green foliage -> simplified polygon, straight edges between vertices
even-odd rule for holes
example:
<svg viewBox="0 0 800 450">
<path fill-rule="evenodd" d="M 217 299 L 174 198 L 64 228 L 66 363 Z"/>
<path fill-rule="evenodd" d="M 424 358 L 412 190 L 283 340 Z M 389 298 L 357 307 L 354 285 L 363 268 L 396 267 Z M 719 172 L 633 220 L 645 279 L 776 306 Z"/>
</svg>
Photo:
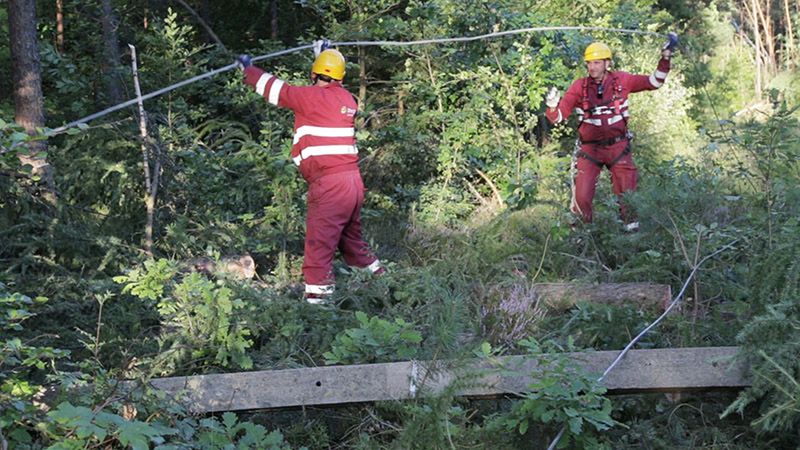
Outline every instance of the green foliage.
<svg viewBox="0 0 800 450">
<path fill-rule="evenodd" d="M 31 345 L 30 341 L 21 338 L 21 333 L 24 329 L 23 323 L 36 315 L 30 310 L 45 303 L 47 299 L 40 297 L 33 299 L 19 293 L 11 293 L 4 284 L 0 283 L 0 326 L 3 336 L 0 340 L 0 436 L 5 435 L 13 445 L 28 443 L 32 438 L 27 428 L 34 424 L 41 413 L 36 404 L 45 388 L 41 385 L 45 374 L 52 370 L 56 360 L 69 357 L 69 352 L 50 347 Z"/>
<path fill-rule="evenodd" d="M 61 404 L 47 415 L 50 420 L 46 432 L 55 443 L 47 448 L 51 450 L 70 450 L 102 445 L 117 448 L 168 450 L 186 450 L 199 448 L 206 450 L 287 450 L 291 448 L 285 441 L 282 433 L 276 429 L 270 432 L 263 426 L 247 421 L 240 421 L 234 413 L 223 413 L 222 418 L 212 417 L 197 420 L 182 413 L 173 414 L 161 420 L 141 421 L 113 413 L 70 404 L 66 402 Z"/>
<path fill-rule="evenodd" d="M 31 138 L 29 136 L 22 127 L 15 124 L 6 122 L 0 117 L 0 169 L 8 169 L 17 166 L 16 154 L 22 148 L 21 146 Z"/>
<path fill-rule="evenodd" d="M 534 340 L 524 340 L 519 344 L 527 349 L 529 354 L 538 357 L 539 366 L 531 375 L 535 381 L 528 386 L 530 391 L 521 394 L 523 399 L 515 403 L 509 412 L 493 418 L 488 427 L 500 429 L 525 435 L 538 424 L 565 424 L 567 430 L 558 447 L 563 448 L 571 444 L 579 448 L 612 448 L 601 442 L 593 432 L 605 431 L 618 424 L 611 416 L 612 408 L 610 400 L 604 396 L 606 390 L 597 380 L 597 375 L 588 373 L 580 369 L 568 356 L 559 353 L 543 355 L 542 347 Z"/>
<path fill-rule="evenodd" d="M 143 299 L 156 300 L 162 296 L 167 283 L 171 281 L 177 272 L 175 265 L 168 260 L 164 259 L 157 260 L 146 260 L 142 268 L 135 268 L 125 275 L 115 277 L 114 281 L 125 285 L 122 290 L 122 294 L 129 292 L 135 296 Z"/>
<path fill-rule="evenodd" d="M 165 436 L 175 433 L 175 430 L 162 425 L 143 422 L 136 420 L 127 420 L 119 415 L 100 411 L 93 411 L 89 408 L 81 406 L 74 406 L 67 402 L 59 404 L 57 408 L 48 414 L 57 430 L 57 435 L 63 436 L 63 440 L 49 447 L 50 450 L 68 450 L 84 448 L 88 445 L 106 443 L 110 440 L 116 441 L 120 445 L 137 450 L 145 450 L 151 448 L 151 444 L 162 444 L 166 441 Z"/>
<path fill-rule="evenodd" d="M 242 450 L 250 449 L 279 450 L 287 450 L 291 448 L 284 440 L 282 433 L 276 430 L 269 432 L 262 426 L 251 422 L 239 421 L 234 413 L 227 412 L 222 415 L 221 419 L 213 417 L 200 420 L 196 439 L 201 448 L 209 450 L 225 450 L 229 449 Z M 163 449 L 179 449 L 185 447 L 179 446 L 170 446 Z"/>
<path fill-rule="evenodd" d="M 215 282 L 196 272 L 190 273 L 178 281 L 174 265 L 165 260 L 147 261 L 143 268 L 134 270 L 126 275 L 115 277 L 115 282 L 125 284 L 122 292 L 130 292 L 141 299 L 156 300 L 156 305 L 162 320 L 162 332 L 160 340 L 164 353 L 157 369 L 162 370 L 166 367 L 175 368 L 188 359 L 193 364 L 211 364 L 227 367 L 252 368 L 252 360 L 245 352 L 253 344 L 249 337 L 252 332 L 240 323 L 245 313 L 245 303 L 240 299 L 234 297 L 231 289 Z"/>
<path fill-rule="evenodd" d="M 751 282 L 753 294 L 766 306 L 762 312 L 751 319 L 739 333 L 738 340 L 743 348 L 739 357 L 750 363 L 754 374 L 752 387 L 742 392 L 735 402 L 730 405 L 723 416 L 735 413 L 743 414 L 748 406 L 757 404 L 759 416 L 751 424 L 763 432 L 790 431 L 796 430 L 800 421 L 800 368 L 797 357 L 800 350 L 800 240 L 798 236 L 800 225 L 795 217 L 784 225 L 772 251 L 757 263 Z"/>
<path fill-rule="evenodd" d="M 332 345 L 331 351 L 324 353 L 326 364 L 358 364 L 384 362 L 394 360 L 406 360 L 414 358 L 418 350 L 418 346 L 422 340 L 422 336 L 414 329 L 414 325 L 398 317 L 392 322 L 376 317 L 369 318 L 364 312 L 358 311 L 354 314 L 361 327 L 348 329 L 338 335 Z"/>
<path fill-rule="evenodd" d="M 0 48 L 0 179 L 0 279 L 19 291 L 52 298 L 41 307 L 2 291 L 10 327 L 2 339 L 1 435 L 15 448 L 47 446 L 197 448 L 288 448 L 281 434 L 229 415 L 195 419 L 150 393 L 132 400 L 141 413 L 123 421 L 119 402 L 104 395 L 120 366 L 125 376 L 150 373 L 170 375 L 230 368 L 271 368 L 412 358 L 457 360 L 486 338 L 512 347 L 521 335 L 600 348 L 618 348 L 653 317 L 634 308 L 586 306 L 506 324 L 509 332 L 494 337 L 493 304 L 508 298 L 518 309 L 533 304 L 527 286 L 540 281 L 648 281 L 679 285 L 697 259 L 738 238 L 740 244 L 707 263 L 690 287 L 683 312 L 647 336 L 642 346 L 729 344 L 742 325 L 741 342 L 757 373 L 754 386 L 735 403 L 724 421 L 713 420 L 725 399 L 702 396 L 676 406 L 622 400 L 614 418 L 632 427 L 608 429 L 603 442 L 593 433 L 607 425 L 607 406 L 589 382 L 557 359 L 539 374 L 548 382 L 520 401 L 472 402 L 455 398 L 455 389 L 425 400 L 348 409 L 348 421 L 326 413 L 293 412 L 291 442 L 299 446 L 370 448 L 539 448 L 566 423 L 574 446 L 653 447 L 780 448 L 797 424 L 795 312 L 798 226 L 797 113 L 794 109 L 796 74 L 782 73 L 769 80 L 771 112 L 763 115 L 752 108 L 753 50 L 729 23 L 740 13 L 735 4 L 605 0 L 600 2 L 538 1 L 339 1 L 263 2 L 232 0 L 204 3 L 198 11 L 228 47 L 213 49 L 191 13 L 169 2 L 114 2 L 120 37 L 137 44 L 141 82 L 145 93 L 229 63 L 233 53 L 260 55 L 326 37 L 335 41 L 428 39 L 548 25 L 601 26 L 659 32 L 679 28 L 684 44 L 664 88 L 630 98 L 641 189 L 629 197 L 643 226 L 636 235 L 620 235 L 616 201 L 603 177 L 598 189 L 596 224 L 569 230 L 569 164 L 575 124 L 548 131 L 542 119 L 542 95 L 549 86 L 564 87 L 586 72 L 580 54 L 588 41 L 603 40 L 614 48 L 616 68 L 650 74 L 660 49 L 660 38 L 604 32 L 553 31 L 437 45 L 341 47 L 349 61 L 346 86 L 359 96 L 359 149 L 368 192 L 364 229 L 382 258 L 392 260 L 391 273 L 376 280 L 337 265 L 336 308 L 320 309 L 302 303 L 295 289 L 303 251 L 304 183 L 287 157 L 291 144 L 292 114 L 267 104 L 243 85 L 235 70 L 146 102 L 151 160 L 161 165 L 154 231 L 157 259 L 142 261 L 141 238 L 145 223 L 142 155 L 135 118 L 128 109 L 48 140 L 48 158 L 56 170 L 59 205 L 46 207 L 30 188 L 18 158 L 30 137 L 9 120 L 13 115 L 9 47 Z M 53 48 L 54 2 L 38 4 L 46 118 L 56 125 L 108 107 L 102 83 L 103 39 L 96 21 L 97 6 L 65 7 L 65 48 Z M 258 261 L 258 279 L 241 283 L 184 273 L 183 262 L 199 256 L 246 252 Z M 72 395 L 48 417 L 33 409 L 32 396 L 56 377 L 70 387 L 99 378 L 91 395 Z M 265 69 L 292 83 L 305 84 L 312 54 L 305 51 L 261 63 Z M 104 305 L 112 274 L 122 273 L 123 295 Z M 753 430 L 774 431 L 761 442 L 732 412 L 755 419 Z M 0 40 L 8 42 L 7 2 L 0 4 Z M 272 30 L 270 4 L 277 4 L 277 29 Z M 787 42 L 778 40 L 779 53 L 789 58 Z"/>
<path fill-rule="evenodd" d="M 580 348 L 592 348 L 598 350 L 615 350 L 623 348 L 635 335 L 655 319 L 655 307 L 649 311 L 641 310 L 636 305 L 613 306 L 592 304 L 588 302 L 583 302 L 562 316 L 553 318 L 545 322 L 545 330 L 552 334 L 573 340 Z M 662 338 L 659 328 L 647 334 L 637 345 L 641 348 L 653 348 Z M 609 328 L 613 328 L 616 332 L 608 333 Z"/>
</svg>

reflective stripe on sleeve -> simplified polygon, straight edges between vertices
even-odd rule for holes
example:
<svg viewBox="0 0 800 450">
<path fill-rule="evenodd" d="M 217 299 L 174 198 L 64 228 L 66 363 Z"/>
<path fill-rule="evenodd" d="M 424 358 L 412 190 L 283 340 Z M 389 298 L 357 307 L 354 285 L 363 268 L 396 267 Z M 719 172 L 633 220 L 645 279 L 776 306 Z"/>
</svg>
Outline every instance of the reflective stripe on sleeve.
<svg viewBox="0 0 800 450">
<path fill-rule="evenodd" d="M 277 106 L 278 104 L 280 92 L 284 84 L 283 80 L 276 79 L 271 86 L 268 99 L 269 103 Z"/>
<path fill-rule="evenodd" d="M 583 123 L 584 122 L 597 126 L 602 126 L 602 122 L 601 119 L 583 119 Z"/>
<path fill-rule="evenodd" d="M 322 127 L 307 125 L 298 128 L 295 133 L 293 141 L 293 144 L 297 144 L 300 140 L 302 138 L 306 136 L 327 137 L 355 137 L 355 130 L 351 127 Z"/>
<path fill-rule="evenodd" d="M 663 83 L 658 81 L 655 76 L 655 74 L 651 75 L 650 74 L 649 80 L 652 86 L 656 88 L 657 88 L 661 87 Z"/>
<path fill-rule="evenodd" d="M 667 78 L 668 73 L 657 70 L 654 73 L 655 77 L 662 80 Z"/>
<path fill-rule="evenodd" d="M 302 160 L 302 156 L 300 155 L 299 155 L 292 158 L 293 161 L 296 166 L 299 166 Z"/>
<path fill-rule="evenodd" d="M 274 76 L 266 72 L 261 75 L 256 84 L 255 90 L 259 95 L 263 96 L 266 85 L 271 78 Z"/>
</svg>

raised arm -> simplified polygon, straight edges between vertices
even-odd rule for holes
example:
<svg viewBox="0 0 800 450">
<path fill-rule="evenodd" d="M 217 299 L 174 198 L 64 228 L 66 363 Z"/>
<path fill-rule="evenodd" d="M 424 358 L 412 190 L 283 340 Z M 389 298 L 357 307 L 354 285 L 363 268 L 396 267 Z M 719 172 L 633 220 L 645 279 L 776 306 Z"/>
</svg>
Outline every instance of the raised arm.
<svg viewBox="0 0 800 450">
<path fill-rule="evenodd" d="M 566 120 L 569 116 L 573 109 L 577 106 L 581 99 L 580 91 L 579 80 L 572 84 L 565 94 L 561 99 L 558 90 L 554 87 L 550 88 L 546 98 L 547 107 L 545 111 L 545 115 L 550 122 L 554 124 L 558 124 Z"/>
<path fill-rule="evenodd" d="M 670 70 L 670 59 L 678 44 L 678 36 L 674 33 L 669 33 L 669 38 L 662 48 L 661 58 L 655 71 L 650 75 L 632 75 L 630 78 L 630 86 L 631 92 L 635 92 L 658 89 L 663 85 Z"/>
<path fill-rule="evenodd" d="M 244 82 L 251 87 L 269 103 L 279 107 L 288 108 L 296 111 L 306 106 L 302 104 L 302 96 L 297 95 L 296 91 L 303 88 L 293 86 L 286 82 L 256 66 L 252 65 L 248 56 L 242 55 L 237 58 L 237 62 L 244 71 Z"/>
</svg>

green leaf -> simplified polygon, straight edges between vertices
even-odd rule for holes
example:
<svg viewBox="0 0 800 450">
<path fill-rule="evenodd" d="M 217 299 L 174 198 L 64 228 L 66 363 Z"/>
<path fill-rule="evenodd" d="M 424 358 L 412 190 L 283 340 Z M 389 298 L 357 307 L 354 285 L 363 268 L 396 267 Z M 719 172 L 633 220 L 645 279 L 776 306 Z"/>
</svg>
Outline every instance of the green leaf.
<svg viewBox="0 0 800 450">
<path fill-rule="evenodd" d="M 223 419 L 223 424 L 226 428 L 231 429 L 236 425 L 237 419 L 236 415 L 234 413 L 230 412 L 225 412 L 222 417 Z"/>
</svg>

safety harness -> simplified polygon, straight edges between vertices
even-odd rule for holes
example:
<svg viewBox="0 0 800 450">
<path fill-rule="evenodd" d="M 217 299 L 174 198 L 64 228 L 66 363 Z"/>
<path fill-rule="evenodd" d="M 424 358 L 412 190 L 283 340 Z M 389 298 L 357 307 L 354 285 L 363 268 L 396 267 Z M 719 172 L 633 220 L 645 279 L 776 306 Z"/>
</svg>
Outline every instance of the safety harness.
<svg viewBox="0 0 800 450">
<path fill-rule="evenodd" d="M 616 114 L 621 114 L 620 107 L 621 109 L 622 98 L 621 94 L 622 90 L 622 86 L 617 82 L 617 78 L 612 71 L 608 73 L 612 83 L 612 96 L 608 101 L 595 105 L 592 109 L 609 105 L 613 103 L 613 107 Z M 585 115 L 587 116 L 591 116 L 591 106 L 589 102 L 588 88 L 591 77 L 584 77 L 582 85 L 582 98 L 581 105 Z M 602 83 L 597 86 L 598 97 L 602 98 L 603 90 L 603 85 Z M 627 119 L 625 119 L 626 124 L 627 126 Z"/>
<path fill-rule="evenodd" d="M 584 158 L 597 165 L 602 168 L 604 166 L 610 168 L 631 151 L 630 142 L 634 136 L 629 130 L 623 135 L 608 139 L 588 141 L 583 142 L 579 139 L 576 140 L 576 156 Z M 582 96 L 581 105 L 583 112 L 579 117 L 579 121 L 583 123 L 584 117 L 591 117 L 591 112 L 597 108 L 609 106 L 613 104 L 615 114 L 622 116 L 627 129 L 627 118 L 621 112 L 622 95 L 621 97 L 622 88 L 613 72 L 609 72 L 608 76 L 611 78 L 613 96 L 608 100 L 592 107 L 589 102 L 588 88 L 591 77 L 584 77 L 582 85 Z M 628 140 L 628 145 L 614 160 L 607 164 L 601 162 L 581 150 L 581 145 L 585 144 L 603 146 L 607 146 L 615 144 L 624 140 Z M 602 97 L 603 89 L 603 84 L 598 84 L 598 97 Z"/>
</svg>

